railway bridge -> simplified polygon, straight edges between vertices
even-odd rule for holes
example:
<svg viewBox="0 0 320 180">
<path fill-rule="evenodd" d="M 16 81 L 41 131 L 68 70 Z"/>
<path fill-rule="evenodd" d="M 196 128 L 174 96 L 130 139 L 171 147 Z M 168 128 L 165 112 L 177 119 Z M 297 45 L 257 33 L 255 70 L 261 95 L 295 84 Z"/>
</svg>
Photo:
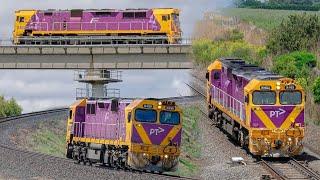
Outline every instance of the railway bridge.
<svg viewBox="0 0 320 180">
<path fill-rule="evenodd" d="M 192 63 L 190 55 L 191 49 L 191 43 L 185 41 L 180 44 L 116 44 L 99 44 L 99 42 L 94 42 L 82 44 L 44 44 L 40 43 L 19 45 L 1 43 L 0 48 L 0 69 L 188 69 L 192 68 Z"/>
</svg>

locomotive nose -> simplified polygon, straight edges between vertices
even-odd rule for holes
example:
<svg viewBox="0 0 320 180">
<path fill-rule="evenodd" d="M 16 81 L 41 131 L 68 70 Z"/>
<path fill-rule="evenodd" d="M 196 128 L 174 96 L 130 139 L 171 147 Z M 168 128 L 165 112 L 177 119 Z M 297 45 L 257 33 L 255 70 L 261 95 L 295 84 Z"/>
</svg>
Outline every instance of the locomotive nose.
<svg viewBox="0 0 320 180">
<path fill-rule="evenodd" d="M 283 143 L 281 140 L 275 140 L 275 147 L 276 149 L 280 149 Z"/>
</svg>

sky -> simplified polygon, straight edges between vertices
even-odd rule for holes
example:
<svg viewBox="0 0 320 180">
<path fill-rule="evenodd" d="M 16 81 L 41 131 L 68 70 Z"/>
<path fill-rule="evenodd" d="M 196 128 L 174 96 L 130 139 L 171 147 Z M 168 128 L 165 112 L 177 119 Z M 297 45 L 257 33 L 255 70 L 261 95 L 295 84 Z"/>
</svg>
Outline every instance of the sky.
<svg viewBox="0 0 320 180">
<path fill-rule="evenodd" d="M 203 17 L 203 13 L 231 5 L 231 0 L 135 0 L 62 0 L 13 0 L 7 1 L 3 0 L 1 4 L 0 9 L 0 39 L 10 39 L 12 33 L 14 18 L 14 11 L 20 9 L 101 9 L 114 8 L 118 9 L 133 8 L 171 7 L 181 9 L 180 19 L 184 37 L 190 37 L 193 31 L 195 22 Z M 36 111 L 50 108 L 70 105 L 74 101 L 76 88 L 83 85 L 73 81 L 74 71 L 50 70 L 0 70 L 0 94 L 8 98 L 14 97 L 23 108 L 24 112 Z M 181 95 L 186 95 L 190 94 L 184 84 L 189 79 L 188 70 L 132 70 L 123 72 L 123 83 L 109 85 L 113 88 L 121 88 L 121 97 L 169 97 Z"/>
</svg>

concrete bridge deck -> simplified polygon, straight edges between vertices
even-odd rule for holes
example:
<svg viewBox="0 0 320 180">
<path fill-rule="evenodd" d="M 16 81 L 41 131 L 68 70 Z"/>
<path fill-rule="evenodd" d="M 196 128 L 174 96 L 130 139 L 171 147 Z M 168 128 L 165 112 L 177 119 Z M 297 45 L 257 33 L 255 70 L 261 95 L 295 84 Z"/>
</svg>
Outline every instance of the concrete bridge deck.
<svg viewBox="0 0 320 180">
<path fill-rule="evenodd" d="M 130 45 L 122 44 L 116 45 L 4 45 L 0 46 L 0 69 L 83 69 L 96 68 L 119 69 L 187 69 L 192 68 L 192 63 L 190 55 L 191 51 L 191 45 L 185 44 L 173 44 L 175 45 L 166 44 L 154 45 L 142 44 L 143 45 L 135 44 Z"/>
</svg>

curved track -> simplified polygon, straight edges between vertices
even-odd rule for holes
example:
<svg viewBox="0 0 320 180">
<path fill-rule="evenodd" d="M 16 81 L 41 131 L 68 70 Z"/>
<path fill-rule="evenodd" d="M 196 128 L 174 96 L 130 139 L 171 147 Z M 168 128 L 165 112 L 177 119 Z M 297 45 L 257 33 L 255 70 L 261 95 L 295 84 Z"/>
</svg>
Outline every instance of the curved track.
<svg viewBox="0 0 320 180">
<path fill-rule="evenodd" d="M 259 161 L 260 163 L 271 175 L 274 178 L 282 180 L 295 179 L 311 179 L 320 180 L 320 173 L 316 172 L 307 166 L 307 163 L 299 161 L 293 158 L 288 159 L 290 160 L 281 160 L 269 161 L 263 160 Z M 205 99 L 206 99 L 205 90 L 203 89 L 200 90 L 191 85 L 187 83 L 184 83 L 189 87 L 195 92 Z M 199 81 L 204 84 L 206 83 L 204 80 L 193 74 L 192 73 L 193 78 L 197 79 L 197 83 Z M 206 112 L 204 112 L 200 109 L 201 113 L 209 120 L 211 121 L 213 120 L 209 119 Z M 263 179 L 269 179 L 272 178 L 268 175 L 263 175 Z"/>
<path fill-rule="evenodd" d="M 5 150 L 7 150 L 11 152 L 15 152 L 24 157 L 25 158 L 30 158 L 28 159 L 37 158 L 49 160 L 54 160 L 60 162 L 74 163 L 74 161 L 64 158 L 49 155 L 41 153 L 28 151 L 29 150 L 25 150 L 14 147 L 4 144 L 0 144 L 0 149 Z M 60 108 L 58 109 L 54 109 L 43 111 L 29 113 L 16 116 L 8 117 L 4 118 L 0 118 L 0 124 L 8 122 L 10 122 L 24 118 L 28 118 L 38 116 L 52 114 L 60 112 L 66 111 L 69 109 L 67 108 Z M 180 176 L 176 175 L 168 174 L 160 174 L 153 172 L 149 172 L 137 170 L 130 170 L 129 172 L 133 173 L 137 172 L 143 174 L 147 174 L 151 177 L 159 177 L 160 179 L 164 178 L 177 179 L 195 179 L 193 178 Z M 197 97 L 195 96 L 191 96 L 189 97 L 176 97 L 171 99 L 173 99 L 183 101 L 184 98 L 186 98 L 185 101 L 190 101 L 192 99 Z M 98 167 L 107 169 L 114 170 L 114 169 L 108 167 L 102 166 L 98 166 Z"/>
</svg>

